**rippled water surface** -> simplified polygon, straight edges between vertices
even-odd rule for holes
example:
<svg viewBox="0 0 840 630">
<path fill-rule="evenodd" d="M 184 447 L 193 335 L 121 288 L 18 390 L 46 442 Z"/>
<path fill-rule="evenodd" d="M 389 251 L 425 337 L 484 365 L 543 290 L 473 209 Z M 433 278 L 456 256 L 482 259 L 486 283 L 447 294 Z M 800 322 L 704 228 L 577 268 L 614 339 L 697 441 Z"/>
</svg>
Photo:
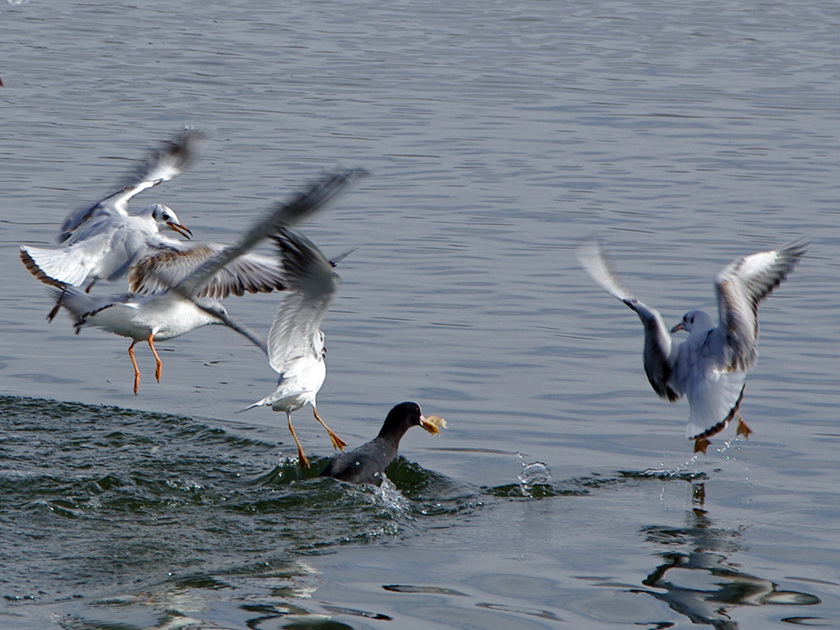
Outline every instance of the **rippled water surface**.
<svg viewBox="0 0 840 630">
<path fill-rule="evenodd" d="M 552 1 L 465 2 L 55 2 L 33 0 L 2 5 L 0 180 L 3 264 L 0 268 L 0 627 L 5 628 L 535 628 L 840 627 L 840 527 L 837 453 L 838 361 L 838 110 L 840 9 L 829 3 Z M 411 399 L 450 422 L 442 436 L 409 431 L 383 489 L 353 487 L 316 477 L 331 451 L 325 434 L 304 410 L 295 423 L 314 467 L 300 472 L 283 417 L 266 409 L 235 413 L 272 390 L 276 378 L 263 357 L 228 330 L 210 327 L 159 345 L 165 368 L 156 384 L 149 349 L 137 347 L 144 382 L 135 398 L 126 341 L 89 328 L 76 336 L 64 318 L 46 323 L 50 297 L 17 260 L 19 243 L 49 246 L 67 212 L 113 191 L 151 148 L 186 125 L 207 133 L 200 158 L 189 172 L 135 199 L 134 210 L 154 201 L 170 204 L 199 240 L 228 242 L 271 204 L 322 171 L 340 165 L 365 167 L 373 173 L 335 207 L 300 228 L 330 256 L 356 248 L 338 267 L 344 283 L 324 322 L 329 373 L 317 405 L 324 419 L 352 446 L 373 438 L 391 405 Z M 642 330 L 633 313 L 595 286 L 575 262 L 576 245 L 599 232 L 629 287 L 673 324 L 689 308 L 715 309 L 712 277 L 733 258 L 803 237 L 814 241 L 805 260 L 761 309 L 760 361 L 749 378 L 742 412 L 755 433 L 748 439 L 719 436 L 706 456 L 694 457 L 683 435 L 687 404 L 668 405 L 649 389 L 641 365 Z M 265 332 L 280 300 L 269 295 L 229 300 L 230 312 Z"/>
</svg>

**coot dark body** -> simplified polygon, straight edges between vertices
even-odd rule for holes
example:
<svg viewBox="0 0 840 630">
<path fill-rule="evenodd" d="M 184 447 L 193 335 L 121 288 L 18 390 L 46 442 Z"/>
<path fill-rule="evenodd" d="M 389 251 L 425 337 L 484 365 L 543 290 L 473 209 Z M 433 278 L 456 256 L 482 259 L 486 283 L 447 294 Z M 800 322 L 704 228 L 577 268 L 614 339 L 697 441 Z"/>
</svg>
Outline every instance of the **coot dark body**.
<svg viewBox="0 0 840 630">
<path fill-rule="evenodd" d="M 352 451 L 338 455 L 328 465 L 321 475 L 353 483 L 367 483 L 380 485 L 385 470 L 398 454 L 399 443 L 406 431 L 415 426 L 421 426 L 429 432 L 437 433 L 437 429 L 430 425 L 422 414 L 420 406 L 412 402 L 404 402 L 393 407 L 387 416 L 377 437 Z"/>
</svg>

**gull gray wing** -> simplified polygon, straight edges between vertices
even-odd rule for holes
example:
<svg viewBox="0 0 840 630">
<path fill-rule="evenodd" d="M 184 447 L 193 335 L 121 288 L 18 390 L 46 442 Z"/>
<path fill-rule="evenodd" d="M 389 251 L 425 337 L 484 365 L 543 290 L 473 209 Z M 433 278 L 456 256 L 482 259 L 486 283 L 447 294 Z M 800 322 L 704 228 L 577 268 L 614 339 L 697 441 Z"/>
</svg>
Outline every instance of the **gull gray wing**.
<svg viewBox="0 0 840 630">
<path fill-rule="evenodd" d="M 131 269 L 129 276 L 129 289 L 140 294 L 150 294 L 164 291 L 184 280 L 208 261 L 221 253 L 224 249 L 223 245 L 209 243 L 184 245 L 160 250 L 138 261 Z M 229 262 L 216 272 L 204 285 L 197 289 L 193 297 L 222 299 L 231 295 L 241 296 L 246 292 L 253 293 L 270 292 L 284 289 L 281 267 L 275 257 L 251 253 L 246 253 Z"/>
<path fill-rule="evenodd" d="M 367 173 L 364 169 L 347 169 L 330 174 L 314 183 L 285 203 L 279 204 L 261 220 L 254 225 L 236 244 L 225 248 L 212 258 L 200 265 L 197 270 L 172 288 L 184 297 L 193 297 L 222 268 L 283 226 L 290 226 L 310 216 L 327 205 Z"/>
<path fill-rule="evenodd" d="M 719 328 L 726 333 L 731 369 L 748 370 L 754 365 L 757 355 L 758 320 L 757 313 L 759 303 L 786 278 L 804 254 L 808 246 L 807 242 L 798 241 L 776 249 L 750 255 L 732 262 L 717 275 L 715 283 L 719 312 Z"/>
<path fill-rule="evenodd" d="M 682 393 L 675 390 L 670 381 L 671 377 L 670 359 L 672 344 L 671 336 L 659 312 L 641 302 L 620 283 L 598 241 L 594 239 L 583 244 L 578 250 L 578 256 L 580 263 L 596 283 L 609 293 L 623 302 L 639 316 L 645 331 L 645 338 L 643 354 L 645 372 L 652 387 L 657 394 L 672 401 L 676 401 Z"/>
<path fill-rule="evenodd" d="M 161 149 L 155 151 L 144 163 L 140 171 L 130 178 L 129 182 L 118 191 L 89 206 L 80 209 L 70 214 L 63 223 L 57 241 L 62 244 L 83 224 L 93 218 L 104 214 L 126 216 L 128 212 L 128 203 L 130 199 L 144 190 L 169 180 L 183 172 L 189 167 L 194 158 L 198 142 L 203 136 L 198 131 L 187 129 L 179 138 L 165 143 Z"/>
<path fill-rule="evenodd" d="M 282 374 L 288 361 L 299 357 L 319 355 L 321 346 L 321 336 L 320 325 L 340 284 L 340 279 L 330 263 L 317 247 L 303 235 L 283 227 L 276 236 L 272 237 L 278 245 L 287 285 L 286 295 L 272 322 L 267 341 L 269 362 L 274 370 Z"/>
</svg>

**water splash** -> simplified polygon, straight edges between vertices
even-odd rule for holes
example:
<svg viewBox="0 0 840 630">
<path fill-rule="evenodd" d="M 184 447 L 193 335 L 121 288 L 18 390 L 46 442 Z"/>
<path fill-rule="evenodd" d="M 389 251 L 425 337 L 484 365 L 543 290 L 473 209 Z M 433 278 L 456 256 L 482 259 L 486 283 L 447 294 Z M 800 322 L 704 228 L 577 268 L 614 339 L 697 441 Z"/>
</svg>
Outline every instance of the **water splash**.
<svg viewBox="0 0 840 630">
<path fill-rule="evenodd" d="M 730 448 L 735 449 L 739 448 L 742 440 L 741 436 L 736 435 L 731 438 L 725 441 L 721 447 L 714 449 L 719 454 L 723 454 L 730 450 Z"/>
<path fill-rule="evenodd" d="M 382 475 L 382 484 L 374 489 L 373 495 L 377 501 L 393 512 L 398 513 L 403 513 L 407 512 L 411 504 L 410 502 L 385 475 Z"/>
<path fill-rule="evenodd" d="M 660 468 L 652 468 L 642 471 L 638 476 L 668 479 L 673 479 L 677 478 L 681 479 L 692 478 L 692 476 L 703 476 L 703 472 L 694 470 L 698 461 L 703 453 L 695 453 L 691 458 L 675 467 L 667 467 L 663 461 L 660 465 Z"/>
<path fill-rule="evenodd" d="M 691 480 L 697 478 L 705 478 L 703 471 L 696 470 L 697 465 L 701 458 L 705 457 L 705 453 L 698 453 L 693 454 L 689 459 L 675 467 L 668 467 L 663 461 L 660 465 L 660 468 L 655 468 L 647 469 L 639 474 L 639 476 L 660 478 L 667 479 L 678 479 Z M 727 453 L 730 449 L 734 449 L 738 448 L 741 441 L 741 436 L 736 435 L 724 442 L 722 446 L 718 447 L 714 447 L 715 452 L 720 455 Z M 731 455 L 727 455 L 726 458 L 731 460 Z"/>
<path fill-rule="evenodd" d="M 517 476 L 523 496 L 534 498 L 534 488 L 550 486 L 551 478 L 551 472 L 547 465 L 541 462 L 527 462 L 521 453 L 517 453 L 521 463 L 522 469 L 519 475 Z"/>
</svg>

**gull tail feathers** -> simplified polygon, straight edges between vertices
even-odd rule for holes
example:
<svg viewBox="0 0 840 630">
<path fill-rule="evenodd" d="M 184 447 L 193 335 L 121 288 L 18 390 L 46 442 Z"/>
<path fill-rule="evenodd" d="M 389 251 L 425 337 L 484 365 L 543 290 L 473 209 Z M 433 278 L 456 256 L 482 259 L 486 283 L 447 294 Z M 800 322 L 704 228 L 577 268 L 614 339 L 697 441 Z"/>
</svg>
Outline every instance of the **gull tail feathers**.
<svg viewBox="0 0 840 630">
<path fill-rule="evenodd" d="M 685 435 L 687 439 L 694 440 L 712 437 L 723 430 L 738 414 L 743 397 L 745 388 L 743 381 L 743 375 L 737 375 L 728 382 L 722 383 L 722 387 L 727 393 L 720 394 L 720 390 L 714 394 L 715 402 L 710 404 L 707 399 L 698 401 L 698 395 L 691 396 L 689 401 L 691 405 L 690 416 Z"/>
<path fill-rule="evenodd" d="M 88 294 L 79 291 L 72 287 L 65 286 L 61 287 L 51 287 L 47 290 L 55 302 L 55 312 L 62 306 L 70 317 L 76 330 L 77 334 L 89 315 L 96 311 L 96 307 L 95 300 Z"/>
<path fill-rule="evenodd" d="M 263 406 L 267 406 L 271 404 L 269 398 L 271 397 L 266 397 L 244 408 L 238 410 L 233 413 L 242 413 L 251 409 Z"/>
</svg>

